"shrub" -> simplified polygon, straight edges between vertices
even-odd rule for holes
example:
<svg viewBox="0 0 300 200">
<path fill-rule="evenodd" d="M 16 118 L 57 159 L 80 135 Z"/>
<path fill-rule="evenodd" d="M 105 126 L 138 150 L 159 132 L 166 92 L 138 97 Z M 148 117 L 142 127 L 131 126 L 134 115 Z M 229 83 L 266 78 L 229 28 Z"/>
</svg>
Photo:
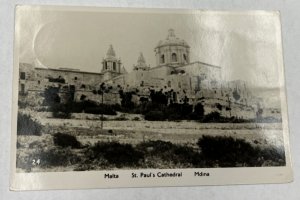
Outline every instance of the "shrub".
<svg viewBox="0 0 300 200">
<path fill-rule="evenodd" d="M 112 115 L 116 115 L 116 109 L 119 109 L 120 107 L 118 104 L 114 105 L 100 104 L 100 105 L 93 101 L 89 100 L 83 100 L 80 102 L 76 102 L 72 101 L 72 98 L 70 98 L 64 103 L 55 102 L 51 104 L 50 105 L 50 109 L 53 113 L 53 117 L 58 118 L 69 118 L 71 117 L 71 113 L 81 113 L 83 112 L 93 114 L 101 114 Z"/>
<path fill-rule="evenodd" d="M 185 146 L 178 146 L 172 151 L 173 156 L 172 158 L 175 163 L 183 163 L 190 164 L 193 166 L 198 167 L 203 166 L 202 163 L 202 159 L 201 155 L 197 152 L 191 147 Z"/>
<path fill-rule="evenodd" d="M 254 148 L 251 144 L 242 139 L 234 139 L 233 137 L 219 136 L 214 137 L 212 136 L 204 136 L 198 140 L 197 145 L 201 148 L 201 153 L 206 160 L 212 165 L 217 164 L 223 167 L 236 167 L 237 163 L 241 163 L 248 166 L 254 166 L 257 164 L 260 152 L 261 152 L 259 148 Z"/>
<path fill-rule="evenodd" d="M 19 108 L 22 109 L 23 109 L 29 106 L 28 103 L 27 103 L 23 101 L 20 101 L 19 99 L 18 104 Z"/>
<path fill-rule="evenodd" d="M 96 114 L 114 115 L 118 114 L 116 113 L 117 112 L 107 107 L 103 107 L 105 106 L 101 107 L 88 107 L 84 109 L 85 113 Z"/>
<path fill-rule="evenodd" d="M 204 116 L 203 122 L 219 122 L 221 121 L 221 117 L 219 112 L 214 112 L 210 113 Z"/>
<path fill-rule="evenodd" d="M 268 148 L 261 149 L 259 155 L 260 153 L 260 157 L 264 159 L 262 160 L 270 160 L 276 162 L 276 165 L 281 166 L 285 165 L 286 163 L 284 147 L 266 147 Z"/>
<path fill-rule="evenodd" d="M 175 104 L 170 104 L 169 106 L 164 109 L 163 108 L 164 116 L 169 120 L 179 120 L 186 119 L 189 117 L 187 116 L 191 114 L 193 108 L 192 105 L 184 104 L 179 104 L 173 103 Z"/>
<path fill-rule="evenodd" d="M 51 87 L 46 88 L 44 92 L 44 100 L 43 105 L 51 106 L 56 104 L 60 103 L 60 98 L 58 94 L 59 92 L 59 88 L 57 87 L 53 87 L 49 86 Z"/>
<path fill-rule="evenodd" d="M 42 148 L 37 150 L 32 153 L 28 154 L 27 155 L 23 153 L 17 152 L 17 157 L 16 164 L 17 168 L 20 168 L 25 170 L 30 173 L 32 167 L 36 167 L 33 164 L 33 160 L 40 160 L 38 166 L 42 168 L 51 167 L 56 167 L 60 166 L 65 167 L 67 166 L 76 164 L 81 162 L 81 161 L 80 157 L 73 153 L 72 152 L 69 148 L 65 148 L 65 149 L 54 147 L 50 147 L 52 148 Z"/>
<path fill-rule="evenodd" d="M 151 141 L 143 142 L 137 145 L 137 149 L 141 150 L 142 151 L 147 152 L 154 155 L 162 153 L 167 151 L 171 151 L 169 150 L 175 147 L 174 146 L 171 142 L 169 142 L 158 140 L 154 141 Z"/>
<path fill-rule="evenodd" d="M 78 148 L 82 147 L 81 143 L 79 142 L 75 136 L 70 135 L 62 133 L 55 133 L 53 136 L 53 140 L 55 145 L 62 147 L 63 147 L 66 148 L 64 147 Z"/>
<path fill-rule="evenodd" d="M 37 160 L 38 157 L 41 161 L 41 167 L 64 166 L 66 166 L 75 164 L 80 162 L 81 161 L 80 157 L 73 153 L 72 152 L 69 148 L 64 149 L 58 148 L 51 148 L 49 149 L 44 149 L 41 151 L 36 153 L 34 156 Z"/>
<path fill-rule="evenodd" d="M 204 106 L 200 103 L 199 103 L 195 105 L 194 110 L 194 111 L 191 115 L 191 119 L 198 120 L 203 118 L 204 114 Z"/>
<path fill-rule="evenodd" d="M 54 118 L 69 119 L 71 116 L 71 105 L 69 104 L 53 104 L 50 108 L 51 112 L 52 110 L 52 115 Z"/>
<path fill-rule="evenodd" d="M 131 92 L 125 92 L 122 90 L 119 91 L 119 92 L 121 100 L 121 106 L 126 109 L 133 109 L 135 105 L 134 104 L 132 101 L 132 95 L 135 93 Z"/>
<path fill-rule="evenodd" d="M 146 120 L 153 121 L 159 121 L 168 120 L 172 121 L 183 120 L 190 120 L 188 119 L 198 120 L 202 119 L 204 111 L 202 104 L 200 103 L 195 106 L 194 111 L 193 110 L 193 106 L 186 103 L 180 104 L 176 103 L 172 103 L 168 105 L 150 102 L 147 102 L 134 109 L 135 113 L 139 113 L 143 114 Z"/>
<path fill-rule="evenodd" d="M 121 121 L 126 121 L 129 119 L 125 117 L 127 116 L 123 114 L 118 117 L 116 117 L 112 120 Z"/>
<path fill-rule="evenodd" d="M 136 166 L 140 160 L 141 160 L 145 157 L 144 156 L 141 152 L 136 150 L 129 144 L 121 144 L 117 142 L 99 142 L 94 145 L 87 151 L 88 153 L 88 157 L 91 159 L 100 159 L 103 157 L 111 164 L 115 164 L 118 168 L 126 166 Z"/>
<path fill-rule="evenodd" d="M 134 121 L 140 121 L 140 118 L 139 117 L 135 117 L 131 120 Z"/>
<path fill-rule="evenodd" d="M 155 157 L 159 158 L 163 160 L 171 162 L 175 164 L 182 164 L 185 166 L 197 166 L 200 162 L 200 155 L 199 153 L 194 151 L 193 148 L 186 146 L 177 145 L 170 142 L 163 141 L 159 140 L 155 141 L 149 141 L 138 144 L 136 148 L 141 151 L 143 151 L 146 155 L 151 157 L 152 160 Z"/>
<path fill-rule="evenodd" d="M 71 117 L 71 113 L 68 113 L 59 111 L 57 112 L 53 112 L 52 115 L 54 118 L 65 119 L 70 119 Z"/>
<path fill-rule="evenodd" d="M 115 110 L 116 106 L 115 105 L 111 105 L 101 104 L 99 105 L 95 102 L 88 100 L 87 101 L 79 102 L 74 102 L 72 103 L 70 112 L 76 113 L 80 113 L 84 111 L 85 113 L 96 114 L 117 115 L 115 114 L 117 114 Z"/>
<path fill-rule="evenodd" d="M 216 103 L 216 108 L 218 108 L 218 110 L 222 111 L 223 106 L 219 103 Z"/>
<path fill-rule="evenodd" d="M 161 111 L 150 111 L 144 115 L 145 119 L 145 120 L 154 121 L 164 121 L 166 118 L 163 112 Z"/>
<path fill-rule="evenodd" d="M 30 115 L 26 114 L 18 113 L 17 126 L 17 134 L 20 135 L 41 135 L 42 125 L 31 117 Z"/>
</svg>

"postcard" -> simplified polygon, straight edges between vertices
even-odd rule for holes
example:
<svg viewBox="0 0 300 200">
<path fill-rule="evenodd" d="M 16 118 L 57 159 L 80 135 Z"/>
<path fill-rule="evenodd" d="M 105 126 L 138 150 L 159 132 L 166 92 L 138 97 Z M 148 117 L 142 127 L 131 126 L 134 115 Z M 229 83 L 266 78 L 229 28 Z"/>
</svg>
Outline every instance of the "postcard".
<svg viewBox="0 0 300 200">
<path fill-rule="evenodd" d="M 18 5 L 15 10 L 15 29 L 11 164 L 11 190 L 83 189 L 94 188 L 182 186 L 238 184 L 286 183 L 293 180 L 289 142 L 288 118 L 285 88 L 280 15 L 277 11 L 228 11 L 116 8 Z"/>
</svg>

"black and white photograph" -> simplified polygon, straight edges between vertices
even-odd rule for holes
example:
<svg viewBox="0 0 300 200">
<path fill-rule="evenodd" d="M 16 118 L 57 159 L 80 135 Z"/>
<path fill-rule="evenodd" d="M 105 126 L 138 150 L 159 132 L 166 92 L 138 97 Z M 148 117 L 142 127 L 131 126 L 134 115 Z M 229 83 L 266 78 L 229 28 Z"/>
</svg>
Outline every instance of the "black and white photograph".
<svg viewBox="0 0 300 200">
<path fill-rule="evenodd" d="M 117 178 L 114 170 L 144 170 L 197 169 L 193 175 L 209 176 L 209 171 L 200 169 L 231 169 L 290 168 L 288 138 L 287 113 L 283 72 L 280 20 L 277 12 L 259 12 L 178 11 L 159 9 L 86 9 L 49 6 L 18 6 L 16 10 L 15 39 L 15 79 L 14 92 L 16 93 L 14 126 L 16 131 L 13 142 L 15 150 L 15 174 L 38 174 L 52 172 L 72 172 L 77 173 L 95 171 L 106 171 L 106 178 Z M 154 176 L 181 177 L 182 173 L 174 171 L 154 174 Z M 135 176 L 150 177 L 152 173 L 137 172 Z"/>
</svg>

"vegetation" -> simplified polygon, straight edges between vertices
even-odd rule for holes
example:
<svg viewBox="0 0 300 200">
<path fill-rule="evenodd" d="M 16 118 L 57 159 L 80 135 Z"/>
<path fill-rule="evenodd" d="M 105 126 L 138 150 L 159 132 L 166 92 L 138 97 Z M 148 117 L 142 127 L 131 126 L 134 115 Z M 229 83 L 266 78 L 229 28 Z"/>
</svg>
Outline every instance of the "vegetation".
<svg viewBox="0 0 300 200">
<path fill-rule="evenodd" d="M 250 166 L 255 166 L 256 161 L 259 157 L 259 149 L 255 149 L 248 143 L 244 140 L 240 139 L 235 139 L 231 137 L 218 136 L 216 137 L 208 136 L 204 136 L 199 139 L 198 143 L 197 143 L 201 150 L 204 159 L 212 166 L 215 164 L 219 164 L 222 167 L 231 167 L 236 165 L 236 163 L 241 163 L 246 164 Z"/>
<path fill-rule="evenodd" d="M 150 99 L 143 97 L 140 98 L 140 105 L 135 105 L 132 101 L 132 95 L 136 92 L 124 92 L 120 89 L 120 95 L 122 99 L 121 106 L 116 109 L 118 111 L 139 114 L 143 114 L 145 119 L 151 121 L 163 121 L 167 120 L 171 121 L 184 120 L 195 120 L 200 122 L 209 123 L 215 122 L 224 123 L 241 123 L 254 122 L 254 120 L 247 120 L 234 117 L 229 117 L 231 118 L 221 116 L 220 113 L 216 111 L 206 115 L 204 115 L 204 107 L 202 103 L 198 103 L 194 106 L 189 104 L 186 96 L 182 100 L 183 103 L 175 103 L 171 100 L 175 93 L 172 90 L 168 92 L 157 91 L 151 90 L 150 93 Z M 216 107 L 220 112 L 223 109 L 223 106 L 217 102 Z"/>
<path fill-rule="evenodd" d="M 19 112 L 18 114 L 17 125 L 17 134 L 20 135 L 41 135 L 42 127 L 42 125 L 31 117 L 31 116 L 27 114 L 23 114 Z"/>
<path fill-rule="evenodd" d="M 211 167 L 215 166 L 226 167 L 234 167 L 238 165 L 254 167 L 255 166 L 261 166 L 267 160 L 272 161 L 276 161 L 278 165 L 284 165 L 285 161 L 285 157 L 283 151 L 267 148 L 263 149 L 258 147 L 254 147 L 243 139 L 235 139 L 231 137 L 221 136 L 215 136 L 217 137 L 209 136 L 204 136 L 198 140 L 197 144 L 199 147 L 204 160 L 206 160 L 208 166 Z"/>
<path fill-rule="evenodd" d="M 69 148 L 52 148 L 48 149 L 45 149 L 40 152 L 36 153 L 36 157 L 40 158 L 41 162 L 41 167 L 64 166 L 66 166 L 73 165 L 80 162 L 81 160 L 81 158 L 70 150 Z"/>
<path fill-rule="evenodd" d="M 183 104 L 174 103 L 169 100 L 172 96 L 174 92 L 170 91 L 170 92 L 163 93 L 162 90 L 158 91 L 150 90 L 150 100 L 144 97 L 140 97 L 140 105 L 135 105 L 132 101 L 132 96 L 136 92 L 124 92 L 120 89 L 120 96 L 122 100 L 121 105 L 117 110 L 118 111 L 137 114 L 142 114 L 146 120 L 153 121 L 161 121 L 168 120 L 172 121 L 181 120 L 199 120 L 203 117 L 204 111 L 203 105 L 200 103 L 197 104 L 193 110 L 193 105 L 189 105 L 185 100 Z"/>
<path fill-rule="evenodd" d="M 255 121 L 251 119 L 245 119 L 233 117 L 225 117 L 221 116 L 219 112 L 213 112 L 204 116 L 200 121 L 204 123 L 211 123 L 215 122 L 222 123 L 250 123 Z"/>
<path fill-rule="evenodd" d="M 142 114 L 146 120 L 153 121 L 163 121 L 167 120 L 171 121 L 186 120 L 194 120 L 205 123 L 211 123 L 215 122 L 220 123 L 249 123 L 253 122 L 260 123 L 267 123 L 280 122 L 280 120 L 271 117 L 267 118 L 261 117 L 262 113 L 262 110 L 257 113 L 256 119 L 245 119 L 234 117 L 225 117 L 220 114 L 223 109 L 230 110 L 232 109 L 229 107 L 225 107 L 218 103 L 214 104 L 218 111 L 215 111 L 206 115 L 204 113 L 204 107 L 201 102 L 193 106 L 189 104 L 186 96 L 181 99 L 181 103 L 175 103 L 174 99 L 177 94 L 172 90 L 167 92 L 151 90 L 149 97 L 140 97 L 140 101 L 137 105 L 132 101 L 132 97 L 137 94 L 138 90 L 124 92 L 120 87 L 119 93 L 121 100 L 121 105 L 117 104 L 111 105 L 102 103 L 98 103 L 90 100 L 86 100 L 86 96 L 82 97 L 80 102 L 73 101 L 74 95 L 74 90 L 65 86 L 61 89 L 67 90 L 65 95 L 58 95 L 61 88 L 55 87 L 50 87 L 45 90 L 45 95 L 44 105 L 48 105 L 55 118 L 70 118 L 72 113 L 83 113 L 113 115 L 117 115 L 117 111 L 127 113 Z M 99 90 L 93 90 L 94 94 L 103 96 L 104 93 L 108 93 L 112 88 L 102 83 Z M 239 98 L 239 94 L 235 91 L 235 98 Z M 126 120 L 122 118 L 115 118 L 118 120 Z"/>
<path fill-rule="evenodd" d="M 200 159 L 201 155 L 200 156 L 199 152 L 195 151 L 190 147 L 172 144 L 171 142 L 161 141 L 162 140 L 159 140 L 155 141 L 151 141 L 143 142 L 137 145 L 136 147 L 139 151 L 143 152 L 146 158 L 157 160 L 163 160 L 167 162 L 170 162 L 176 165 L 180 164 L 184 166 L 196 166 L 200 163 L 201 163 Z"/>
<path fill-rule="evenodd" d="M 146 113 L 145 114 L 145 120 L 154 121 L 161 121 L 166 120 L 166 116 L 164 112 L 163 114 L 163 111 L 156 110 L 154 111 L 150 111 Z"/>
<path fill-rule="evenodd" d="M 139 161 L 143 159 L 143 154 L 132 147 L 132 145 L 128 144 L 122 144 L 115 142 L 109 142 L 107 143 L 103 142 L 99 142 L 94 145 L 88 148 L 86 152 L 87 156 L 91 161 L 95 159 L 102 159 L 102 158 L 106 159 L 109 163 L 114 165 L 119 168 L 123 166 L 137 166 Z"/>
<path fill-rule="evenodd" d="M 285 154 L 283 148 L 279 148 L 268 147 L 262 148 L 252 144 L 242 139 L 234 139 L 233 137 L 219 136 L 204 136 L 200 138 L 195 146 L 174 144 L 170 142 L 158 140 L 141 142 L 135 145 L 129 144 L 122 144 L 118 142 L 99 142 L 95 144 L 81 145 L 79 141 L 73 136 L 61 133 L 53 134 L 53 139 L 55 146 L 46 147 L 36 142 L 24 153 L 25 146 L 21 144 L 18 145 L 17 163 L 17 167 L 25 170 L 29 170 L 33 167 L 31 163 L 33 159 L 40 159 L 42 164 L 38 165 L 43 168 L 60 167 L 70 167 L 76 170 L 92 170 L 122 168 L 198 168 L 229 167 L 250 167 L 273 166 L 285 166 Z"/>
<path fill-rule="evenodd" d="M 45 89 L 44 96 L 44 105 L 49 106 L 49 111 L 53 113 L 53 117 L 66 119 L 71 117 L 71 113 L 81 113 L 83 112 L 93 114 L 97 114 L 116 115 L 116 110 L 120 107 L 119 105 L 115 105 L 97 104 L 96 102 L 88 100 L 85 100 L 85 98 L 82 98 L 82 101 L 78 102 L 74 102 L 74 95 L 75 89 L 71 87 L 70 88 L 67 86 L 65 86 L 61 88 L 59 87 L 49 87 Z M 97 93 L 95 94 L 103 94 L 104 91 L 100 90 L 95 92 Z M 64 91 L 63 95 L 59 95 L 60 90 L 64 90 Z"/>
<path fill-rule="evenodd" d="M 119 92 L 121 99 L 121 105 L 123 109 L 122 110 L 130 112 L 130 110 L 134 108 L 135 105 L 134 104 L 132 101 L 132 94 L 133 96 L 134 92 L 123 92 L 121 89 Z"/>
<path fill-rule="evenodd" d="M 22 101 L 18 100 L 18 107 L 21 109 L 23 109 L 29 106 L 27 102 Z"/>
<path fill-rule="evenodd" d="M 49 106 L 53 106 L 60 103 L 61 100 L 58 94 L 59 90 L 59 88 L 57 87 L 49 87 L 45 89 L 44 94 L 44 100 L 43 104 Z"/>
<path fill-rule="evenodd" d="M 64 147 L 78 148 L 82 147 L 81 143 L 78 141 L 76 137 L 68 134 L 62 133 L 57 133 L 53 135 L 53 140 L 55 145 L 62 147 L 63 147 L 66 148 Z"/>
</svg>

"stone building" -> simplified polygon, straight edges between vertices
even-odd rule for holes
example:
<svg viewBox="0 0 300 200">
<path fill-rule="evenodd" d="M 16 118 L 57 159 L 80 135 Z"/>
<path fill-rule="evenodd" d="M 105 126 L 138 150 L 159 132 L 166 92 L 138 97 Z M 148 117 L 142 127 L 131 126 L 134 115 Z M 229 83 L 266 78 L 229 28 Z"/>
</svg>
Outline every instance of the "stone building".
<svg viewBox="0 0 300 200">
<path fill-rule="evenodd" d="M 206 114 L 216 111 L 227 117 L 254 118 L 258 110 L 264 107 L 261 100 L 254 96 L 244 81 L 239 80 L 235 81 L 223 81 L 221 75 L 221 67 L 198 61 L 190 61 L 190 46 L 183 40 L 176 37 L 174 29 L 170 29 L 165 40 L 160 40 L 154 49 L 156 60 L 156 66 L 152 67 L 148 65 L 142 53 L 138 56 L 137 63 L 133 66 L 133 70 L 129 74 L 122 65 L 121 59 L 117 57 L 112 45 L 110 45 L 105 57 L 103 58 L 101 72 L 98 73 L 86 72 L 74 69 L 60 68 L 57 69 L 37 67 L 27 64 L 20 63 L 19 91 L 22 97 L 27 95 L 27 99 L 38 99 L 36 94 L 41 93 L 49 86 L 58 87 L 66 87 L 70 90 L 75 91 L 74 100 L 79 101 L 83 99 L 87 99 L 99 102 L 99 96 L 96 91 L 99 89 L 100 84 L 104 83 L 110 87 L 110 91 L 105 94 L 104 102 L 111 104 L 120 103 L 119 89 L 131 91 L 139 91 L 133 98 L 136 104 L 140 103 L 140 97 L 149 98 L 150 90 L 154 90 L 166 92 L 173 91 L 172 102 L 177 103 L 187 102 L 193 105 L 200 103 L 204 104 Z M 271 112 L 281 113 L 276 110 Z"/>
<path fill-rule="evenodd" d="M 84 96 L 88 99 L 95 101 L 99 101 L 99 95 L 94 92 L 95 90 L 99 89 L 99 83 L 125 73 L 127 73 L 125 69 L 121 64 L 121 60 L 116 57 L 116 54 L 111 44 L 104 59 L 103 57 L 101 72 L 97 73 L 91 72 L 81 71 L 77 69 L 67 68 L 54 68 L 44 67 L 40 66 L 36 67 L 37 64 L 19 63 L 19 100 L 25 101 L 29 104 L 34 104 L 35 101 L 38 105 L 42 105 L 42 95 L 47 87 L 54 87 L 61 88 L 61 96 L 66 89 L 70 91 L 75 91 L 74 100 L 80 100 Z M 114 94 L 107 94 L 105 100 L 107 102 L 114 103 L 119 102 L 119 98 L 116 98 L 117 92 L 114 91 Z"/>
<path fill-rule="evenodd" d="M 176 37 L 174 29 L 170 29 L 165 40 L 160 40 L 158 44 L 154 49 L 156 58 L 156 67 L 150 67 L 147 65 L 144 57 L 141 53 L 136 64 L 132 72 L 118 76 L 106 81 L 110 85 L 121 85 L 132 89 L 136 88 L 144 94 L 137 94 L 144 97 L 148 95 L 150 90 L 175 91 L 175 96 L 174 101 L 177 103 L 182 103 L 187 100 L 189 103 L 194 105 L 200 102 L 205 105 L 205 110 L 206 114 L 216 111 L 227 117 L 236 116 L 243 118 L 254 118 L 258 109 L 263 106 L 260 100 L 251 93 L 245 82 L 240 80 L 227 82 L 221 79 L 221 67 L 198 61 L 190 62 L 190 47 L 185 41 Z"/>
</svg>

